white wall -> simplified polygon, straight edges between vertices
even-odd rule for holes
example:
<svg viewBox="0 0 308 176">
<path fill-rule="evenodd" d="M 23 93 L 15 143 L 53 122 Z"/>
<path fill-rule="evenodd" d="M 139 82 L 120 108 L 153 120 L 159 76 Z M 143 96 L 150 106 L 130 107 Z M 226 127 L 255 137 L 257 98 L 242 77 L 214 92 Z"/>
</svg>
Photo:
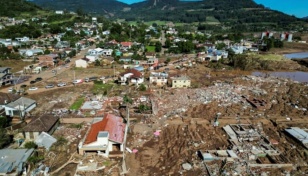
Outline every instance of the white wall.
<svg viewBox="0 0 308 176">
<path fill-rule="evenodd" d="M 75 61 L 76 67 L 87 68 L 88 64 L 86 61 L 80 59 Z"/>
</svg>

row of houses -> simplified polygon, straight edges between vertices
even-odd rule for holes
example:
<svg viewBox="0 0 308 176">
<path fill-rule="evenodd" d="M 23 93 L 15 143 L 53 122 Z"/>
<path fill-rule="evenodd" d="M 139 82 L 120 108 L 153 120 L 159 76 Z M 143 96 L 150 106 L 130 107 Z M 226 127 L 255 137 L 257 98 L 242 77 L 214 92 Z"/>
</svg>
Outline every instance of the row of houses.
<svg viewBox="0 0 308 176">
<path fill-rule="evenodd" d="M 158 87 L 167 86 L 168 82 L 168 79 L 171 86 L 173 88 L 185 88 L 191 87 L 191 79 L 187 76 L 179 76 L 169 77 L 168 73 L 164 72 L 151 72 L 149 78 L 149 83 Z M 124 85 L 130 84 L 139 85 L 143 83 L 145 79 L 143 73 L 134 68 L 130 69 L 129 69 L 124 72 L 120 74 L 118 80 L 119 84 Z"/>
</svg>

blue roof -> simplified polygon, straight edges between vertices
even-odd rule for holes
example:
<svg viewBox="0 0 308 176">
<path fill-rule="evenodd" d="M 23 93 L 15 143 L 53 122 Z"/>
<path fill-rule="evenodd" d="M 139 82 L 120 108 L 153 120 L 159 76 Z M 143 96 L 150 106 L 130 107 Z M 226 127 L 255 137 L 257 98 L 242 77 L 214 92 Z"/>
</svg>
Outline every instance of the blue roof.
<svg viewBox="0 0 308 176">
<path fill-rule="evenodd" d="M 285 131 L 295 138 L 300 141 L 304 144 L 308 144 L 308 133 L 305 131 L 297 127 L 293 127 L 285 129 Z"/>
<path fill-rule="evenodd" d="M 34 149 L 1 149 L 0 152 L 0 173 L 9 173 L 13 171 L 16 168 L 19 173 L 22 172 L 22 166 L 32 154 L 34 151 Z"/>
<path fill-rule="evenodd" d="M 142 66 L 138 66 L 136 67 L 133 68 L 139 71 L 144 71 L 144 67 Z"/>
</svg>

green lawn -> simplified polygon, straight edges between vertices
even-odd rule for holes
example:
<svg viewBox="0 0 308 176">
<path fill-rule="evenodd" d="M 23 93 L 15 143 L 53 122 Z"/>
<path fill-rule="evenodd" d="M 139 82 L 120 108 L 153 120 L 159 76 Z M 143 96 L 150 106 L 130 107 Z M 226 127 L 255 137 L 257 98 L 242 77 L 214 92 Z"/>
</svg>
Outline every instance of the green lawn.
<svg viewBox="0 0 308 176">
<path fill-rule="evenodd" d="M 83 105 L 84 101 L 84 97 L 82 97 L 78 98 L 71 106 L 70 109 L 75 110 L 77 110 Z"/>
<path fill-rule="evenodd" d="M 146 46 L 147 51 L 150 52 L 155 52 L 155 46 Z"/>
<path fill-rule="evenodd" d="M 103 81 L 94 81 L 94 86 L 93 84 L 92 92 L 95 94 L 102 94 L 107 95 L 114 86 L 114 84 L 108 83 L 104 84 L 104 83 L 101 82 Z"/>
<path fill-rule="evenodd" d="M 283 55 L 275 54 L 263 54 L 249 53 L 249 55 L 255 56 L 261 59 L 262 60 L 270 60 L 277 61 L 281 61 L 286 59 Z"/>
</svg>

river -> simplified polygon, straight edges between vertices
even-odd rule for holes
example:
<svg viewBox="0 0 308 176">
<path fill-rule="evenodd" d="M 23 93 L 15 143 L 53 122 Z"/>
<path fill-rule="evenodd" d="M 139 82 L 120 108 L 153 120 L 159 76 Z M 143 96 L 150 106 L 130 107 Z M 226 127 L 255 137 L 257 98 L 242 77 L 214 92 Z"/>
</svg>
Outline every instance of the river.
<svg viewBox="0 0 308 176">
<path fill-rule="evenodd" d="M 308 52 L 301 52 L 297 53 L 285 54 L 284 56 L 289 59 L 294 59 L 292 58 L 296 59 L 299 59 L 308 58 Z"/>
<path fill-rule="evenodd" d="M 297 71 L 295 72 L 252 72 L 252 75 L 257 76 L 264 76 L 269 75 L 274 77 L 287 78 L 295 81 L 302 82 L 308 82 L 308 72 L 303 72 Z"/>
</svg>

